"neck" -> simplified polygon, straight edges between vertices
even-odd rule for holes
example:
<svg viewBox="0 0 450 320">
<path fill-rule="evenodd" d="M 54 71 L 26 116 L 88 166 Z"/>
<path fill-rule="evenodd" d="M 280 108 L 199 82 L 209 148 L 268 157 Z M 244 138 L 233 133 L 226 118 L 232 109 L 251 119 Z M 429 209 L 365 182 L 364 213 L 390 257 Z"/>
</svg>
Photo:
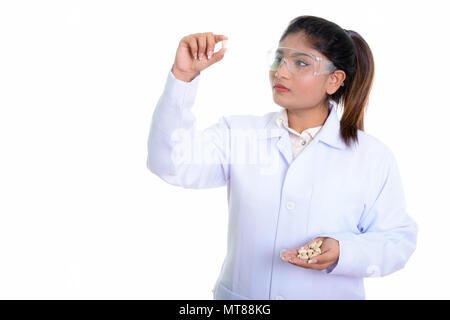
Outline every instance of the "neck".
<svg viewBox="0 0 450 320">
<path fill-rule="evenodd" d="M 301 109 L 287 109 L 288 121 L 289 127 L 300 133 L 309 128 L 320 126 L 324 124 L 327 118 L 329 113 L 328 108 L 328 103 L 324 104 L 321 104 L 311 108 Z"/>
</svg>

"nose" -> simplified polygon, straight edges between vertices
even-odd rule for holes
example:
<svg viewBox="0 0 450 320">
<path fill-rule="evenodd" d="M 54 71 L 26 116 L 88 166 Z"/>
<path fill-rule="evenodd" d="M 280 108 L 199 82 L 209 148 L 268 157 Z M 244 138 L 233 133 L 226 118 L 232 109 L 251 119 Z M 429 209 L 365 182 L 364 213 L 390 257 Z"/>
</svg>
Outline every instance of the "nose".
<svg viewBox="0 0 450 320">
<path fill-rule="evenodd" d="M 289 70 L 287 65 L 287 61 L 285 57 L 283 57 L 276 72 L 277 73 L 279 74 L 281 69 L 282 69 L 283 65 L 284 62 L 285 67 Z M 283 73 L 283 75 L 285 71 L 284 69 Z"/>
</svg>

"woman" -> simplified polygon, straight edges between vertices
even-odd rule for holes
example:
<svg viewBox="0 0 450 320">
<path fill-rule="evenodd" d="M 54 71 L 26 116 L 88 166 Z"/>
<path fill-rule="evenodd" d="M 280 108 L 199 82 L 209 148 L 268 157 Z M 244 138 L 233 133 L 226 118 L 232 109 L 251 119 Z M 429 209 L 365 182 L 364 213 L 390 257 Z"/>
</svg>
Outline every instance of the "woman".
<svg viewBox="0 0 450 320">
<path fill-rule="evenodd" d="M 227 185 L 229 210 L 228 243 L 227 254 L 213 291 L 215 299 L 365 299 L 363 277 L 384 276 L 403 268 L 416 247 L 417 223 L 407 214 L 399 170 L 393 152 L 378 139 L 364 132 L 363 119 L 374 77 L 374 62 L 370 48 L 357 32 L 344 30 L 334 23 L 314 16 L 301 16 L 292 20 L 275 48 L 268 53 L 269 76 L 274 100 L 283 110 L 261 116 L 235 115 L 221 118 L 219 122 L 198 133 L 195 128 L 195 118 L 192 111 L 201 71 L 222 59 L 226 49 L 213 53 L 215 43 L 229 38 L 209 33 L 188 35 L 181 40 L 163 93 L 154 112 L 148 143 L 148 168 L 168 183 L 188 188 L 207 188 Z M 300 258 L 298 249 L 322 240 L 321 253 L 309 259 Z M 339 102 L 345 108 L 339 121 L 336 108 Z"/>
</svg>

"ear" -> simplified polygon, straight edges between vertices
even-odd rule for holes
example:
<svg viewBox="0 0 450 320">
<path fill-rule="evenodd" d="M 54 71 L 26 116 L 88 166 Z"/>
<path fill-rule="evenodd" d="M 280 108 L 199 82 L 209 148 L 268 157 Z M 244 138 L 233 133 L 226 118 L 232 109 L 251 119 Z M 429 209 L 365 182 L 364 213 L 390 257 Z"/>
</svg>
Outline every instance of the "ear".
<svg viewBox="0 0 450 320">
<path fill-rule="evenodd" d="M 346 75 L 344 71 L 340 70 L 336 70 L 328 76 L 328 79 L 326 87 L 327 94 L 330 95 L 334 94 L 339 88 L 344 81 L 346 77 Z"/>
</svg>

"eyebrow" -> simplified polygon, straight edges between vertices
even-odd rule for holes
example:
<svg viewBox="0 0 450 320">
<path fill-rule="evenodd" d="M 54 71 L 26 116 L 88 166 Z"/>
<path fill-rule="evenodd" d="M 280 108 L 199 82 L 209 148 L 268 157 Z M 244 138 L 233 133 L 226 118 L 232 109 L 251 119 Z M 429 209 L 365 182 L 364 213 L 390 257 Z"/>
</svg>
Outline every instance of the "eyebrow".
<svg viewBox="0 0 450 320">
<path fill-rule="evenodd" d="M 310 56 L 310 54 L 306 53 L 296 52 L 291 55 L 292 56 Z M 278 49 L 277 48 L 276 53 L 284 53 L 282 49 Z"/>
</svg>

